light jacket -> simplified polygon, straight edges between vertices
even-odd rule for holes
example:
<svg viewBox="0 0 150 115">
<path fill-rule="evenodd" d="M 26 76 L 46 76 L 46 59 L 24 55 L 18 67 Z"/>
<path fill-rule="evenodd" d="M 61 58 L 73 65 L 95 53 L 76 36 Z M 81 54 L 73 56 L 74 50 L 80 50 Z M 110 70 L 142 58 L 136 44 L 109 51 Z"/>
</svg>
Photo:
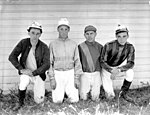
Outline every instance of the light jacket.
<svg viewBox="0 0 150 115">
<path fill-rule="evenodd" d="M 61 40 L 63 39 L 59 38 L 51 42 L 49 46 L 50 52 L 50 66 L 49 73 L 50 77 L 54 77 L 54 70 L 62 71 L 66 71 L 69 70 L 74 69 L 75 75 L 75 77 L 79 77 L 82 73 L 82 69 L 79 56 L 78 47 L 76 43 L 68 38 L 65 40 Z"/>
</svg>

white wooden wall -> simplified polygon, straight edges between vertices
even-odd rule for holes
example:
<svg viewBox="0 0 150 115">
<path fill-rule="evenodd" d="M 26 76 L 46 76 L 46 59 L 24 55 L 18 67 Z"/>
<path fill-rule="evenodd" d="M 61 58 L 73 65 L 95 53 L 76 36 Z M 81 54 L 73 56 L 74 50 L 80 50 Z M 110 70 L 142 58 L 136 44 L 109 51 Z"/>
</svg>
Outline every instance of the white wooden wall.
<svg viewBox="0 0 150 115">
<path fill-rule="evenodd" d="M 70 38 L 79 43 L 85 40 L 83 35 L 83 31 L 86 25 L 93 24 L 98 30 L 97 41 L 104 45 L 108 41 L 115 39 L 115 29 L 118 24 L 123 24 L 127 26 L 130 32 L 129 34 L 130 36 L 129 41 L 134 44 L 136 50 L 135 71 L 135 77 L 133 82 L 132 87 L 133 88 L 140 86 L 142 86 L 140 82 L 150 82 L 150 7 L 149 0 L 0 0 L 0 89 L 6 90 L 6 91 L 13 88 L 17 88 L 17 85 L 19 81 L 19 77 L 15 68 L 11 64 L 8 60 L 8 56 L 16 44 L 21 39 L 27 37 L 27 33 L 26 29 L 33 21 L 37 21 L 43 25 L 43 30 L 44 32 L 41 38 L 48 46 L 52 39 L 57 39 L 58 34 L 56 29 L 57 25 L 57 21 L 62 17 L 66 17 L 70 21 L 71 31 L 69 34 Z M 122 83 L 122 79 L 117 79 L 119 80 L 115 80 L 115 87 L 120 87 L 121 83 Z M 47 77 L 47 89 L 49 89 L 49 81 Z"/>
</svg>

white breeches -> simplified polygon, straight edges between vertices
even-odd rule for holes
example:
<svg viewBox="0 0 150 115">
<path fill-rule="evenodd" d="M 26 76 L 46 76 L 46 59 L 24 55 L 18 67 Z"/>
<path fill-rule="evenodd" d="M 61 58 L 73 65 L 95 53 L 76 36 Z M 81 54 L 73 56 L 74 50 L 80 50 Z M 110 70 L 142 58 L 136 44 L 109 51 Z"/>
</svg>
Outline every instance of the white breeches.
<svg viewBox="0 0 150 115">
<path fill-rule="evenodd" d="M 74 70 L 72 69 L 73 70 L 64 71 L 60 71 L 54 70 L 56 83 L 56 89 L 54 90 L 52 90 L 52 94 L 53 102 L 56 103 L 61 103 L 63 101 L 65 92 L 66 92 L 67 95 L 70 100 L 70 102 L 77 102 L 79 99 L 78 89 L 75 88 L 74 83 Z"/>
<path fill-rule="evenodd" d="M 108 97 L 111 96 L 115 96 L 115 93 L 114 92 L 112 79 L 110 77 L 111 75 L 112 74 L 104 69 L 102 69 L 102 77 L 103 87 L 105 91 L 106 92 Z M 132 82 L 133 81 L 134 73 L 133 69 L 130 69 L 125 72 L 121 72 L 115 77 L 125 77 L 123 78 L 130 82 Z M 122 65 L 121 63 L 120 67 Z"/>
<path fill-rule="evenodd" d="M 30 83 L 30 82 L 33 83 L 34 87 L 33 89 L 34 93 L 34 99 L 36 103 L 40 103 L 44 101 L 45 91 L 45 81 L 42 80 L 40 76 L 31 77 L 27 75 L 20 75 L 20 80 L 19 89 L 21 90 L 25 90 Z"/>
<path fill-rule="evenodd" d="M 96 72 L 90 73 L 84 72 L 84 73 L 81 77 L 81 81 L 80 79 L 81 83 L 80 94 L 81 99 L 86 100 L 87 100 L 87 95 L 90 91 L 91 92 L 92 100 L 97 100 L 99 97 L 100 91 L 100 87 L 102 84 L 100 73 L 101 72 Z"/>
</svg>

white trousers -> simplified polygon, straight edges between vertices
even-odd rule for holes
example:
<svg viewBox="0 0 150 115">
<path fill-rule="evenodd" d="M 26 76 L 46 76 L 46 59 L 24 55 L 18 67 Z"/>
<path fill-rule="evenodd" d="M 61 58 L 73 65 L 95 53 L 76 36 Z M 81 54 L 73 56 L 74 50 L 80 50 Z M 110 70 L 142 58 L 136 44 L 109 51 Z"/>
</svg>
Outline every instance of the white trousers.
<svg viewBox="0 0 150 115">
<path fill-rule="evenodd" d="M 113 96 L 114 98 L 115 95 L 113 87 L 113 82 L 111 78 L 110 79 L 111 73 L 107 71 L 104 69 L 102 69 L 102 79 L 103 87 L 105 91 L 107 96 L 109 97 Z M 134 73 L 133 69 L 130 69 L 125 72 L 121 72 L 115 77 L 125 77 L 123 78 L 130 82 L 132 82 L 133 81 Z M 120 66 L 124 65 L 125 63 L 124 61 Z"/>
<path fill-rule="evenodd" d="M 55 71 L 56 88 L 55 90 L 52 90 L 52 98 L 54 103 L 62 103 L 62 100 L 63 102 L 65 91 L 69 99 L 69 101 L 73 103 L 74 102 L 78 102 L 79 100 L 79 98 L 78 89 L 75 88 L 74 83 L 74 70 L 72 69 L 73 70 L 63 71 L 59 71 L 55 70 L 54 73 Z"/>
<path fill-rule="evenodd" d="M 97 100 L 99 97 L 100 91 L 100 87 L 102 84 L 100 73 L 101 72 L 95 72 L 91 73 L 85 72 L 84 73 L 81 77 L 81 78 L 80 82 L 81 80 L 80 94 L 80 98 L 84 100 L 87 100 L 87 96 L 89 95 L 86 95 L 90 92 L 91 92 L 92 100 Z"/>
<path fill-rule="evenodd" d="M 19 89 L 21 90 L 25 90 L 30 83 L 30 82 L 33 83 L 34 87 L 33 89 L 34 93 L 34 99 L 36 103 L 40 103 L 44 101 L 45 91 L 45 81 L 42 80 L 40 76 L 31 77 L 27 75 L 20 75 L 20 80 Z"/>
</svg>

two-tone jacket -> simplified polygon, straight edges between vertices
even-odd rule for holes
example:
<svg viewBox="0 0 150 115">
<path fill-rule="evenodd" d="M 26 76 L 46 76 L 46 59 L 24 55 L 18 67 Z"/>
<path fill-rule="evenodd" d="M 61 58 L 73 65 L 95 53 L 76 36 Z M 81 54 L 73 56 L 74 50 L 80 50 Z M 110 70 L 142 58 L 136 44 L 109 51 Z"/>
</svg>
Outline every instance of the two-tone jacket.
<svg viewBox="0 0 150 115">
<path fill-rule="evenodd" d="M 24 39 L 23 39 L 18 43 L 9 56 L 9 60 L 13 65 L 17 70 L 18 68 L 18 73 L 21 74 L 20 71 L 20 70 L 25 69 L 26 65 L 26 61 L 30 50 L 32 46 L 30 42 L 30 38 L 26 38 Z M 38 75 L 42 78 L 43 82 L 46 78 L 46 75 L 45 74 L 46 70 L 48 70 L 50 66 L 50 58 L 49 49 L 47 45 L 40 40 L 38 40 L 38 42 L 36 46 L 35 53 L 36 65 L 37 63 L 37 69 L 32 72 L 33 76 L 36 76 Z M 19 59 L 19 55 L 21 55 L 20 57 Z"/>
</svg>

